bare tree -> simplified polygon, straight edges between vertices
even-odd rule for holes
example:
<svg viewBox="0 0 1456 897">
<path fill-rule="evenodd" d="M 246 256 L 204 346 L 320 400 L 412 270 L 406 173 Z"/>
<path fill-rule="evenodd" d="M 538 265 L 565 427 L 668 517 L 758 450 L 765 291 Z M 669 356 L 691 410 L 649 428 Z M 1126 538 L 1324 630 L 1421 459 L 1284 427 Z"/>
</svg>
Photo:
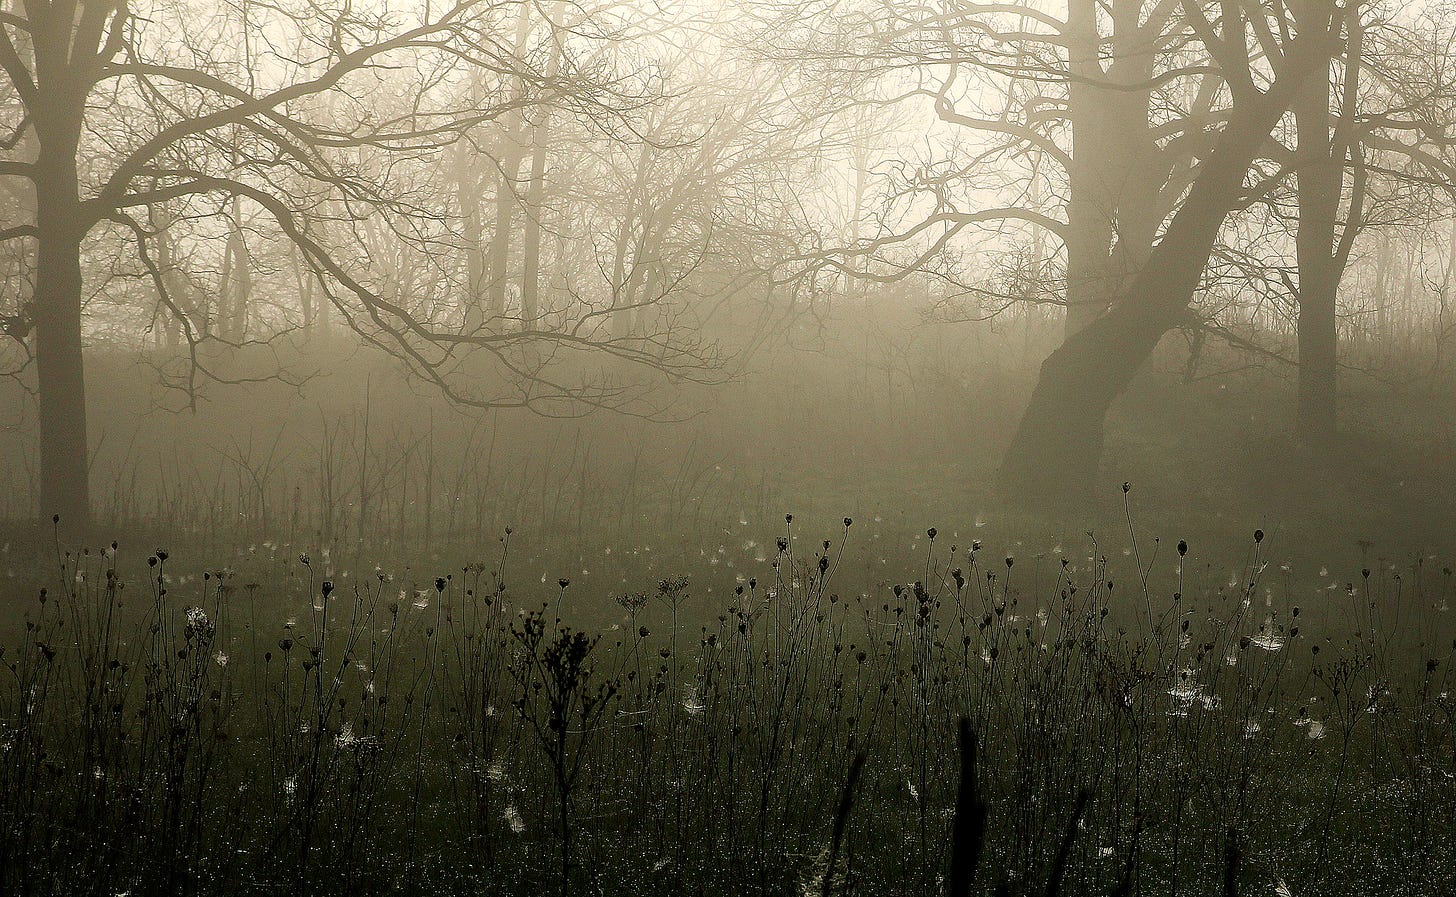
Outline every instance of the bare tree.
<svg viewBox="0 0 1456 897">
<path fill-rule="evenodd" d="M 606 119 L 645 100 L 604 71 L 550 70 L 508 38 L 508 23 L 528 18 L 528 2 L 473 0 L 377 15 L 348 4 L 254 4 L 242 27 L 268 36 L 267 47 L 237 51 L 237 17 L 198 27 L 182 6 L 151 8 L 146 19 L 133 17 L 125 0 L 19 3 L 0 13 L 0 95 L 9 95 L 0 176 L 9 190 L 35 190 L 33 219 L 7 222 L 0 240 L 34 259 L 34 275 L 13 334 L 32 331 L 40 410 L 41 510 L 83 527 L 89 515 L 82 296 L 84 247 L 100 233 L 117 234 L 149 277 L 187 352 L 190 377 L 226 379 L 198 348 L 211 340 L 241 348 L 269 338 L 248 332 L 249 227 L 289 243 L 311 322 L 326 304 L 366 342 L 397 356 L 408 370 L 462 403 L 479 406 L 532 406 L 555 414 L 570 406 L 615 405 L 638 396 L 638 387 L 590 360 L 599 354 L 668 375 L 699 376 L 713 366 L 712 348 L 688 332 L 649 342 L 614 339 L 597 314 L 583 311 L 561 327 L 501 330 L 461 324 L 460 311 L 478 290 L 478 276 L 459 284 L 460 218 L 449 213 L 451 190 L 436 177 L 439 162 L 470 130 L 544 108 Z M 200 245 L 223 243 L 222 332 L 199 325 L 182 277 L 177 243 L 188 235 Z M 374 267 L 367 249 L 395 246 L 399 264 Z M 578 27 L 554 41 L 590 41 L 589 29 Z M 499 91 L 472 91 L 477 78 L 506 86 Z M 506 245 L 499 227 L 491 249 Z"/>
<path fill-rule="evenodd" d="M 1339 118 L 1329 95 L 1295 89 L 1359 38 L 1358 5 L 1162 0 L 1068 0 L 1064 19 L 1040 3 L 953 2 L 889 8 L 873 36 L 849 43 L 845 66 L 882 92 L 860 96 L 876 103 L 930 100 L 937 119 L 954 129 L 946 140 L 959 154 L 915 165 L 892 193 L 910 224 L 892 227 L 831 253 L 828 262 L 862 277 L 893 280 L 936 263 L 943 249 L 982 230 L 992 247 L 1056 237 L 1064 247 L 1060 301 L 1066 306 L 1065 344 L 1050 357 L 1003 465 L 1003 481 L 1014 494 L 1083 492 L 1090 486 L 1101 456 L 1104 414 L 1167 331 L 1183 328 L 1200 338 L 1211 317 L 1190 308 L 1203 289 L 1265 277 L 1255 251 L 1233 245 L 1242 235 L 1225 222 L 1266 201 L 1299 167 L 1273 134 L 1298 100 L 1324 104 L 1318 128 Z M 1053 301 L 1041 250 L 1035 264 L 1014 266 L 1036 286 L 976 284 L 977 271 L 959 272 L 954 289 L 999 302 L 986 315 L 1023 300 Z M 1324 255 L 1341 266 L 1360 221 L 1326 215 L 1322 238 L 1307 229 L 1305 247 L 1324 241 Z M 1324 154 L 1340 153 L 1333 166 L 1337 206 L 1344 163 L 1359 153 L 1348 126 L 1325 138 Z M 1312 176 L 1302 181 L 1309 201 L 1319 192 Z M 1256 243 L 1270 226 L 1243 228 Z M 1306 153 L 1316 153 L 1311 129 L 1305 139 Z M 1318 292 L 1319 274 L 1310 274 L 1311 293 Z"/>
<path fill-rule="evenodd" d="M 1247 183 L 1252 165 L 1311 77 L 1329 68 L 1348 9 L 1324 2 L 1296 8 L 1279 3 L 1223 2 L 1210 19 L 1203 3 L 1183 3 L 1187 23 L 1217 65 L 1231 99 L 1215 144 L 1146 262 L 1108 313 L 1076 333 L 1048 357 L 1001 468 L 1002 485 L 1014 494 L 1053 496 L 1084 493 L 1094 481 L 1103 446 L 1105 417 L 1113 400 L 1120 395 L 1163 336 L 1181 322 L 1201 280 L 1227 215 L 1242 206 L 1260 185 Z"/>
</svg>

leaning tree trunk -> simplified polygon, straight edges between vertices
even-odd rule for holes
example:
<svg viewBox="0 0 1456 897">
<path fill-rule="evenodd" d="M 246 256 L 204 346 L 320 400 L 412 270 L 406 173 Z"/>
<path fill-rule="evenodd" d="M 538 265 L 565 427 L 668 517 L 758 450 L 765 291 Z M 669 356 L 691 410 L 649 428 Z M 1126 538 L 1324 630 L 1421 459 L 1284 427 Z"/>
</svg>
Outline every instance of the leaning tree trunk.
<svg viewBox="0 0 1456 897">
<path fill-rule="evenodd" d="M 79 534 L 89 525 L 88 449 L 81 316 L 82 281 L 80 255 L 84 227 L 79 200 L 76 154 L 79 141 L 80 122 L 38 122 L 40 152 L 35 171 L 37 200 L 37 260 L 34 294 L 40 435 L 40 511 L 43 519 L 59 514 L 68 533 Z"/>
<path fill-rule="evenodd" d="M 1088 495 L 1095 481 L 1104 445 L 1105 417 L 1113 401 L 1122 393 L 1161 339 L 1184 315 L 1198 285 L 1225 217 L 1240 199 L 1245 176 L 1259 149 L 1285 109 L 1268 97 L 1256 97 L 1236 106 L 1224 131 L 1178 212 L 1126 293 L 1110 310 L 1072 335 L 1044 361 L 1036 387 L 999 471 L 1002 488 L 1009 496 L 1022 499 L 1082 499 Z"/>
</svg>

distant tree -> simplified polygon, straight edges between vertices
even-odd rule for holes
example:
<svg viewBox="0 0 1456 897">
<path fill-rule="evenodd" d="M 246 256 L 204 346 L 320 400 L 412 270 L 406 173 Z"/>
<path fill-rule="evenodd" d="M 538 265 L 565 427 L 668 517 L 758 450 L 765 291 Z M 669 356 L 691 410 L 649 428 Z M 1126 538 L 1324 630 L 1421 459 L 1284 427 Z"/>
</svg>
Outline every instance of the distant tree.
<svg viewBox="0 0 1456 897">
<path fill-rule="evenodd" d="M 1353 305 L 1342 304 L 1342 286 L 1363 233 L 1378 232 L 1376 293 L 1390 291 L 1390 233 L 1439 225 L 1456 189 L 1449 136 L 1456 90 L 1449 74 L 1449 27 L 1423 10 L 1415 26 L 1386 15 L 1375 3 L 1351 0 L 1343 15 L 1344 29 L 1339 50 L 1324 73 L 1316 72 L 1295 100 L 1267 154 L 1274 167 L 1265 181 L 1280 181 L 1252 207 L 1261 213 L 1270 236 L 1286 231 L 1293 242 L 1293 267 L 1286 269 L 1268 243 L 1244 248 L 1240 262 L 1252 283 L 1260 281 L 1293 310 L 1297 377 L 1297 430 L 1307 446 L 1317 450 L 1328 447 L 1337 430 L 1341 318 L 1349 319 Z M 1319 2 L 1289 3 L 1296 20 L 1323 13 Z M 1385 309 L 1389 297 L 1376 295 L 1377 308 Z M 1255 343 L 1242 343 L 1247 348 L 1264 351 Z"/>
<path fill-rule="evenodd" d="M 1358 15 L 1350 17 L 1349 61 L 1345 76 L 1344 127 L 1332 136 L 1332 79 L 1329 72 L 1315 72 L 1292 106 L 1297 133 L 1296 159 L 1298 192 L 1297 257 L 1298 262 L 1299 430 L 1310 443 L 1326 443 L 1336 426 L 1337 350 L 1336 292 L 1341 273 L 1347 263 L 1363 205 L 1364 171 L 1359 167 L 1342 239 L 1337 237 L 1345 162 L 1359 151 L 1359 141 L 1352 138 L 1354 100 L 1358 86 L 1361 31 Z"/>
<path fill-rule="evenodd" d="M 306 322 L 336 318 L 454 400 L 476 406 L 613 405 L 633 397 L 631 386 L 596 372 L 589 358 L 599 354 L 656 371 L 692 376 L 712 366 L 711 348 L 684 331 L 648 341 L 616 340 L 588 311 L 558 329 L 509 330 L 479 326 L 478 299 L 483 283 L 492 305 L 508 234 L 498 226 L 487 265 L 478 260 L 483 232 L 475 207 L 478 181 L 463 181 L 454 192 L 435 175 L 466 133 L 503 119 L 506 148 L 497 206 L 511 207 L 516 174 L 509 163 L 534 109 L 603 120 L 645 101 L 638 82 L 622 87 L 607 68 L 576 68 L 565 53 L 593 35 L 579 23 L 569 31 L 516 0 L 463 0 L 447 5 L 365 10 L 349 2 L 256 4 L 201 17 L 195 8 L 162 0 L 137 13 L 125 0 L 12 0 L 0 15 L 0 182 L 9 193 L 33 197 L 33 213 L 7 211 L 0 239 L 23 276 L 5 283 L 20 294 L 6 332 L 34 354 L 40 422 L 40 512 L 60 515 L 79 531 L 89 518 L 86 387 L 83 357 L 83 260 L 101 242 L 113 249 L 124 240 L 132 260 L 153 283 L 170 336 L 187 351 L 188 378 L 228 379 L 200 347 L 210 343 L 242 348 L 267 338 L 250 332 L 256 242 L 282 241 L 278 267 L 292 268 Z M 214 304 L 189 273 L 188 247 L 221 263 Z M 512 25 L 529 19 L 561 54 L 533 54 Z M 474 261 L 462 285 L 457 261 L 463 250 Z"/>
</svg>

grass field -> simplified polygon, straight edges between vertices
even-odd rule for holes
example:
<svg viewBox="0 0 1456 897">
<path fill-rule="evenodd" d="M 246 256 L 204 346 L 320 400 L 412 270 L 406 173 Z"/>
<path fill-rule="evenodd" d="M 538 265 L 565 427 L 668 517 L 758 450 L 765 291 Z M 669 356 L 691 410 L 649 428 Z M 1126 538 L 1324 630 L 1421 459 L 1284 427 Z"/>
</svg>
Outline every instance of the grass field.
<svg viewBox="0 0 1456 897">
<path fill-rule="evenodd" d="M 487 547 L 452 546 L 414 564 L 362 545 L 326 549 L 271 541 L 153 550 L 7 546 L 4 572 L 18 611 L 5 633 L 0 885 L 13 894 L 456 893 L 946 894 L 976 856 L 972 892 L 1020 894 L 1443 894 L 1456 883 L 1451 807 L 1456 806 L 1456 709 L 1452 689 L 1451 573 L 1429 558 L 1379 563 L 1361 546 L 1324 569 L 1296 569 L 1262 530 L 1216 557 L 1142 531 L 1129 500 L 1125 532 L 1039 545 L 983 518 L 947 533 L 872 518 L 812 529 L 801 520 L 758 525 L 735 519 L 699 532 L 698 545 L 527 544 L 513 531 Z M 962 718 L 978 751 L 972 780 L 956 735 Z"/>
<path fill-rule="evenodd" d="M 1149 377 L 1114 418 L 1097 505 L 1035 512 L 995 498 L 991 474 L 1031 374 L 915 364 L 881 387 L 834 358 L 773 369 L 677 426 L 599 417 L 575 423 L 465 418 L 346 358 L 299 396 L 275 383 L 221 394 L 190 417 L 149 412 L 137 374 L 114 361 L 96 396 L 98 517 L 118 522 L 81 545 L 26 523 L 0 527 L 0 752 L 0 893 L 23 895 L 440 894 L 1289 895 L 1446 894 L 1456 890 L 1456 709 L 1453 670 L 1450 426 L 1423 392 L 1365 408 L 1352 390 L 1346 435 L 1316 458 L 1286 434 L 1287 389 L 1265 371 L 1177 385 Z M 0 516 L 28 515 L 35 459 L 9 442 Z"/>
</svg>

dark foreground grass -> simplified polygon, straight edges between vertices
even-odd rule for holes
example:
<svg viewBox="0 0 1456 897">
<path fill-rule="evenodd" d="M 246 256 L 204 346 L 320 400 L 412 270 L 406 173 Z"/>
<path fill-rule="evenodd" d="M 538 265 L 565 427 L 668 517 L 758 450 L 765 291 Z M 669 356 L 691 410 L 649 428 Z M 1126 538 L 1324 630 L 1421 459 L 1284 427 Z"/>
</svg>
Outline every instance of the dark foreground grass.
<svg viewBox="0 0 1456 897">
<path fill-rule="evenodd" d="M 1182 545 L 1161 560 L 1177 591 L 1161 591 L 1134 545 L 1120 577 L 1098 552 L 1022 584 L 1014 560 L 925 534 L 925 560 L 897 586 L 837 591 L 856 550 L 839 537 L 804 550 L 791 525 L 767 546 L 768 572 L 706 602 L 694 577 L 663 579 L 588 615 L 562 614 L 571 584 L 512 580 L 508 536 L 497 557 L 416 586 L 379 571 L 336 587 L 319 559 L 294 555 L 265 577 L 218 568 L 193 579 L 160 550 L 131 569 L 111 550 L 57 554 L 48 591 L 26 597 L 25 621 L 5 649 L 0 705 L 0 892 L 7 894 L 892 894 L 1448 894 L 1456 890 L 1456 704 L 1450 697 L 1454 645 L 1440 628 L 1450 575 L 1359 573 L 1313 613 L 1270 584 L 1261 533 L 1227 585 L 1184 584 Z M 574 630 L 561 617 L 612 621 Z"/>
</svg>

